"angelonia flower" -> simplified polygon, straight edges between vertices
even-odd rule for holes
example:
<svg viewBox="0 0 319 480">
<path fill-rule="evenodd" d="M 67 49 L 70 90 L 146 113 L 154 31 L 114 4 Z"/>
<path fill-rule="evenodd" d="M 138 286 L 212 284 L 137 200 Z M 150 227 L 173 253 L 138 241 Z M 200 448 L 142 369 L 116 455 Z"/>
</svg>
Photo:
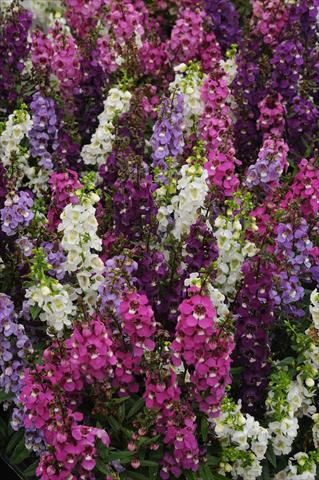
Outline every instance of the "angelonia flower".
<svg viewBox="0 0 319 480">
<path fill-rule="evenodd" d="M 53 172 L 48 181 L 51 189 L 51 203 L 48 212 L 48 228 L 51 230 L 55 230 L 57 226 L 61 221 L 60 217 L 62 210 L 66 207 L 68 203 L 77 203 L 78 201 L 75 191 L 82 188 L 82 184 L 79 182 L 78 175 L 75 171 L 69 169 L 65 172 L 57 173 Z"/>
<path fill-rule="evenodd" d="M 119 313 L 122 318 L 123 324 L 123 331 L 127 333 L 133 346 L 133 356 L 142 357 L 144 350 L 152 351 L 155 347 L 155 344 L 152 338 L 155 332 L 156 324 L 153 311 L 146 296 L 136 293 L 126 293 L 125 291 L 122 301 L 119 306 Z"/>
<path fill-rule="evenodd" d="M 250 414 L 243 414 L 241 410 L 241 402 L 235 403 L 230 397 L 225 397 L 222 404 L 220 415 L 213 421 L 214 431 L 222 446 L 221 460 L 219 464 L 219 473 L 223 475 L 230 473 L 232 478 L 236 479 L 240 477 L 250 480 L 255 480 L 262 474 L 262 467 L 261 462 L 265 457 L 270 436 L 267 429 L 262 427 L 258 421 L 253 418 Z"/>
<path fill-rule="evenodd" d="M 316 288 L 311 294 L 310 298 L 311 304 L 309 308 L 313 323 L 315 328 L 319 331 L 319 294 Z"/>
<path fill-rule="evenodd" d="M 310 270 L 311 266 L 311 253 L 313 245 L 308 236 L 308 224 L 303 218 L 299 225 L 292 225 L 288 223 L 279 223 L 277 227 L 276 249 L 275 253 L 285 260 L 288 266 L 287 271 L 283 271 L 278 274 L 279 286 L 277 293 L 272 294 L 276 302 L 281 302 L 287 305 L 297 301 L 302 298 L 304 294 L 304 290 L 298 278 Z"/>
<path fill-rule="evenodd" d="M 247 171 L 246 183 L 249 187 L 258 186 L 265 187 L 270 184 L 278 184 L 281 176 L 287 165 L 287 161 L 288 145 L 281 139 L 271 138 L 267 138 L 264 142 L 258 154 L 257 162 L 253 165 L 250 165 Z"/>
<path fill-rule="evenodd" d="M 32 209 L 33 205 L 33 200 L 31 195 L 26 191 L 18 191 L 18 192 L 10 194 L 7 196 L 3 207 L 0 212 L 1 218 L 1 229 L 6 235 L 11 236 L 15 235 L 18 231 L 28 227 L 34 216 Z"/>
<path fill-rule="evenodd" d="M 213 261 L 217 259 L 218 255 L 218 251 L 215 238 L 212 235 L 210 224 L 205 223 L 204 218 L 201 217 L 190 227 L 189 236 L 185 243 L 185 247 L 182 253 L 183 259 L 189 270 L 193 272 L 202 269 L 206 269 L 210 267 Z"/>
<path fill-rule="evenodd" d="M 178 20 L 172 29 L 169 46 L 172 56 L 177 52 L 179 61 L 186 63 L 194 57 L 198 51 L 199 47 L 203 41 L 203 28 L 204 12 L 199 10 L 193 11 L 189 8 L 182 8 L 180 11 Z"/>
<path fill-rule="evenodd" d="M 279 0 L 273 0 L 269 2 L 262 0 L 255 0 L 253 3 L 253 14 L 254 28 L 253 32 L 256 36 L 260 35 L 266 45 L 272 46 L 276 45 L 280 37 L 282 31 L 285 27 L 288 21 L 288 10 L 286 2 L 282 2 Z"/>
<path fill-rule="evenodd" d="M 224 50 L 239 42 L 241 35 L 238 13 L 230 0 L 205 0 L 205 9 L 211 18 L 212 20 L 212 28 L 220 45 Z"/>
<path fill-rule="evenodd" d="M 316 215 L 319 210 L 319 197 L 317 187 L 319 184 L 319 175 L 317 170 L 315 167 L 315 162 L 314 157 L 310 159 L 302 159 L 298 166 L 298 171 L 294 179 L 291 187 L 285 196 L 281 203 L 281 207 L 284 208 L 294 200 L 299 199 L 301 212 L 304 218 L 308 220 L 310 215 Z"/>
<path fill-rule="evenodd" d="M 318 123 L 319 101 L 319 0 L 0 0 L 0 125 L 0 452 L 23 474 L 46 480 L 128 480 L 132 479 L 201 480 L 220 478 L 239 480 L 314 480 L 319 474 L 319 184 Z"/>
<path fill-rule="evenodd" d="M 32 126 L 32 120 L 26 108 L 20 108 L 9 115 L 8 119 L 6 122 L 5 127 L 1 133 L 0 138 L 0 153 L 3 166 L 6 167 L 16 164 L 21 165 L 25 168 L 27 167 L 27 157 L 20 144 L 27 138 Z"/>
<path fill-rule="evenodd" d="M 268 357 L 270 353 L 270 343 L 268 331 L 274 320 L 274 302 L 271 295 L 272 291 L 272 284 L 273 266 L 265 263 L 257 256 L 245 262 L 242 269 L 244 276 L 243 280 L 244 286 L 241 290 L 237 298 L 237 308 L 235 309 L 237 330 L 236 328 L 236 346 L 235 361 L 240 365 L 244 366 L 241 382 L 241 396 L 244 409 L 249 412 L 256 412 L 265 396 L 265 389 L 267 385 L 267 379 L 270 368 Z"/>
<path fill-rule="evenodd" d="M 71 318 L 75 313 L 75 309 L 65 286 L 60 283 L 55 279 L 49 279 L 49 277 L 44 281 L 27 289 L 25 296 L 29 307 L 38 307 L 41 311 L 39 316 L 40 320 L 46 323 L 49 329 L 51 328 L 57 332 L 61 332 L 65 327 L 70 328 L 72 322 Z"/>
<path fill-rule="evenodd" d="M 299 364 L 298 373 L 294 380 L 287 370 L 281 369 L 277 366 L 270 377 L 270 387 L 266 401 L 267 415 L 269 418 L 268 430 L 271 435 L 271 441 L 276 455 L 285 455 L 290 453 L 293 447 L 293 443 L 297 435 L 300 428 L 299 421 L 304 415 L 313 418 L 315 426 L 317 417 L 315 396 L 316 392 L 315 386 L 318 381 L 319 369 L 319 349 L 317 337 L 311 337 L 311 332 L 312 328 L 316 330 L 314 322 L 305 333 L 300 335 L 295 339 L 297 348 L 299 352 Z M 316 291 L 314 291 L 312 296 L 316 296 Z"/>
<path fill-rule="evenodd" d="M 124 293 L 135 281 L 134 273 L 138 267 L 137 263 L 128 256 L 124 255 L 120 255 L 108 259 L 105 263 L 105 266 L 103 272 L 103 280 L 98 289 L 102 312 L 106 312 L 111 311 L 118 314 L 120 304 L 121 304 Z"/>
<path fill-rule="evenodd" d="M 314 413 L 316 414 L 313 414 L 312 419 L 314 423 L 313 424 L 312 430 L 313 442 L 316 448 L 318 449 L 319 447 L 319 415 L 318 413 Z"/>
<path fill-rule="evenodd" d="M 209 182 L 219 188 L 221 192 L 227 196 L 237 188 L 238 184 L 238 179 L 234 172 L 236 164 L 240 163 L 235 156 L 235 150 L 233 141 L 232 124 L 232 119 L 230 109 L 227 103 L 230 99 L 230 92 L 222 71 L 220 68 L 220 75 L 209 76 L 204 80 L 201 95 L 202 100 L 205 107 L 200 122 L 201 137 L 205 144 L 207 161 L 205 164 L 209 178 Z"/>
<path fill-rule="evenodd" d="M 195 435 L 196 429 L 195 418 L 192 414 L 188 406 L 181 403 L 181 391 L 177 384 L 177 376 L 170 365 L 165 365 L 159 370 L 154 372 L 148 371 L 146 377 L 144 398 L 147 407 L 156 413 L 156 431 L 164 436 L 164 443 L 169 450 L 164 455 L 161 464 L 160 478 L 164 480 L 168 480 L 171 474 L 178 478 L 184 468 L 188 470 L 197 471 L 199 466 L 199 446 Z"/>
<path fill-rule="evenodd" d="M 183 94 L 179 93 L 176 98 L 170 99 L 165 99 L 160 111 L 159 118 L 153 128 L 153 133 L 150 142 L 153 151 L 152 155 L 153 163 L 153 167 L 160 169 L 160 174 L 162 178 L 163 170 L 167 170 L 167 160 L 170 156 L 173 162 L 172 167 L 176 162 L 177 157 L 182 154 L 184 143 L 182 128 L 183 116 Z"/>
<path fill-rule="evenodd" d="M 204 203 L 208 190 L 207 180 L 208 176 L 207 171 L 201 166 L 200 162 L 196 163 L 192 161 L 192 157 L 190 157 L 188 163 L 181 168 L 181 177 L 177 183 L 177 194 L 171 198 L 171 203 L 172 211 L 174 215 L 174 223 L 173 234 L 175 238 L 179 240 L 184 235 L 188 234 L 190 228 L 193 223 L 195 223 L 198 213 L 201 213 L 204 207 Z"/>
<path fill-rule="evenodd" d="M 106 99 L 104 102 L 104 111 L 98 116 L 99 125 L 92 137 L 90 144 L 86 145 L 82 148 L 81 156 L 85 164 L 90 165 L 102 165 L 105 161 L 106 157 L 112 150 L 114 138 L 114 134 L 115 122 L 120 115 L 125 113 L 129 110 L 131 95 L 129 91 L 114 87 L 110 90 Z"/>
<path fill-rule="evenodd" d="M 157 187 L 151 175 L 141 177 L 139 182 L 134 181 L 131 177 L 124 181 L 118 180 L 115 184 L 116 189 L 113 200 L 115 231 L 117 235 L 126 235 L 132 241 L 138 241 L 142 237 L 145 230 L 155 231 L 157 226 L 155 222 L 157 210 L 153 195 Z"/>
<path fill-rule="evenodd" d="M 80 92 L 81 73 L 80 56 L 79 48 L 75 39 L 67 28 L 65 32 L 61 27 L 61 24 L 55 23 L 53 27 L 50 30 L 50 37 L 52 40 L 52 56 L 48 62 L 53 75 L 58 79 L 61 96 L 66 103 L 66 107 L 71 111 L 73 110 L 72 100 L 72 96 Z"/>
<path fill-rule="evenodd" d="M 182 129 L 185 131 L 186 135 L 190 134 L 195 126 L 204 109 L 204 105 L 201 96 L 201 91 L 203 80 L 203 74 L 198 63 L 189 62 L 188 64 L 182 63 L 174 67 L 175 75 L 174 81 L 170 83 L 169 87 L 171 95 L 182 94 L 183 102 L 183 114 Z"/>
<path fill-rule="evenodd" d="M 229 49 L 226 53 L 226 60 L 222 60 L 220 61 L 220 65 L 225 75 L 224 76 L 227 86 L 230 86 L 233 82 L 237 74 L 238 67 L 236 61 L 236 55 L 234 50 L 233 49 Z M 234 106 L 234 96 L 233 98 L 232 96 L 231 101 L 232 109 Z"/>
<path fill-rule="evenodd" d="M 229 371 L 230 367 L 230 355 L 234 347 L 232 336 L 225 337 L 214 323 L 216 313 L 210 298 L 196 294 L 180 303 L 179 314 L 175 337 L 171 347 L 174 354 L 172 360 L 175 365 L 179 366 L 183 361 L 188 368 L 193 367 L 193 371 L 190 375 L 190 382 L 192 383 L 194 399 L 198 402 L 200 410 L 207 413 L 213 417 L 218 415 L 220 404 L 224 395 L 226 386 L 230 381 Z"/>
<path fill-rule="evenodd" d="M 79 463 L 79 474 L 85 474 L 93 469 L 96 463 L 96 440 L 100 439 L 104 445 L 109 446 L 109 436 L 104 430 L 82 424 L 83 414 L 75 410 L 75 405 L 67 401 L 72 396 L 72 392 L 82 390 L 85 383 L 104 378 L 106 372 L 115 361 L 111 348 L 112 343 L 109 338 L 105 326 L 98 320 L 91 320 L 89 323 L 75 329 L 69 340 L 60 345 L 54 344 L 44 352 L 44 363 L 36 366 L 34 370 L 26 370 L 21 395 L 21 401 L 25 408 L 26 415 L 23 422 L 27 428 L 34 425 L 43 432 L 46 443 L 52 447 L 52 454 L 48 451 L 42 454 L 37 470 L 37 476 L 42 479 L 57 478 L 67 478 L 71 473 L 76 463 Z M 51 410 L 47 408 L 48 402 L 55 407 Z"/>
<path fill-rule="evenodd" d="M 10 424 L 13 430 L 18 430 L 23 426 L 25 414 L 24 410 L 20 403 L 20 395 L 23 384 L 26 364 L 27 365 L 27 357 L 33 354 L 33 349 L 32 344 L 26 333 L 24 326 L 17 321 L 17 316 L 14 310 L 14 304 L 8 295 L 0 293 L 0 349 L 1 353 L 0 366 L 0 388 L 9 395 L 3 404 L 3 408 L 7 408 L 14 403 Z M 42 434 L 33 427 L 25 430 L 24 437 L 26 448 L 38 453 L 44 450 L 44 446 Z"/>
<path fill-rule="evenodd" d="M 165 453 L 161 462 L 161 469 L 160 476 L 163 480 L 167 480 L 170 478 L 170 474 L 177 478 L 181 475 L 183 469 L 189 470 L 195 472 L 199 469 L 199 449 L 197 440 L 195 435 L 196 429 L 195 416 L 191 414 L 190 410 L 186 407 L 179 412 L 179 416 L 171 422 L 168 423 L 164 438 L 164 444 L 168 446 L 172 446 L 173 453 Z"/>
<path fill-rule="evenodd" d="M 32 22 L 32 13 L 20 5 L 17 8 L 9 9 L 8 14 L 4 16 L 1 24 L 0 47 L 0 88 L 3 94 L 3 98 L 6 98 L 8 103 L 8 114 L 14 107 L 14 105 L 19 97 L 18 89 L 24 68 L 30 48 L 28 40 L 28 35 Z M 12 2 L 5 1 L 0 5 L 4 7 Z"/>
<path fill-rule="evenodd" d="M 81 193 L 77 204 L 72 203 L 68 203 L 61 214 L 61 222 L 58 227 L 58 231 L 64 232 L 60 243 L 67 255 L 65 268 L 67 272 L 75 272 L 80 289 L 83 291 L 88 305 L 93 305 L 96 301 L 98 289 L 103 279 L 102 274 L 104 267 L 103 263 L 99 256 L 93 252 L 102 250 L 102 241 L 97 234 L 98 223 L 96 219 L 96 210 L 94 206 L 99 200 L 99 196 L 93 192 L 90 192 L 81 199 Z"/>
<path fill-rule="evenodd" d="M 45 242 L 41 246 L 46 256 L 46 262 L 50 265 L 50 269 L 48 270 L 48 274 L 53 277 L 58 278 L 56 279 L 61 280 L 64 278 L 66 271 L 66 257 L 61 246 L 58 242 L 54 244 L 51 242 Z"/>
<path fill-rule="evenodd" d="M 275 480 L 282 480 L 286 479 L 297 480 L 315 480 L 316 476 L 317 466 L 316 467 L 318 453 L 314 452 L 311 452 L 312 455 L 308 455 L 307 453 L 303 452 L 297 452 L 293 457 L 289 458 L 288 462 L 288 466 L 283 470 L 279 472 L 275 475 Z"/>
<path fill-rule="evenodd" d="M 14 304 L 8 295 L 0 293 L 0 348 L 1 352 L 0 365 L 0 388 L 6 392 L 11 394 L 10 402 L 18 403 L 21 389 L 21 384 L 24 373 L 24 368 L 26 364 L 26 356 L 33 353 L 31 342 L 25 332 L 24 326 L 18 323 L 14 308 Z"/>
<path fill-rule="evenodd" d="M 47 169 L 51 169 L 53 167 L 52 160 L 52 153 L 48 150 L 53 149 L 54 151 L 57 146 L 56 139 L 57 141 L 57 117 L 55 111 L 54 100 L 43 98 L 38 92 L 33 95 L 33 100 L 30 105 L 32 114 L 32 127 L 29 133 L 30 149 L 30 154 L 34 157 L 40 158 L 39 165 Z"/>
<path fill-rule="evenodd" d="M 218 216 L 215 221 L 215 230 L 214 235 L 217 240 L 218 251 L 217 266 L 217 274 L 216 281 L 222 293 L 226 295 L 233 295 L 236 290 L 236 284 L 240 279 L 242 275 L 242 266 L 246 257 L 253 257 L 256 253 L 256 248 L 254 244 L 248 240 L 242 242 L 241 239 L 243 228 L 241 221 L 237 219 L 232 220 L 231 217 Z"/>
<path fill-rule="evenodd" d="M 311 133 L 318 118 L 319 113 L 317 108 L 312 100 L 301 96 L 296 94 L 292 101 L 292 106 L 293 110 L 291 118 L 288 119 L 288 126 L 292 136 L 297 135 L 301 133 L 306 136 Z"/>
<path fill-rule="evenodd" d="M 274 90 L 279 92 L 285 99 L 292 99 L 298 91 L 298 86 L 300 79 L 300 73 L 304 62 L 303 55 L 303 45 L 297 40 L 283 40 L 276 48 L 270 62 L 273 66 L 273 70 L 271 82 L 271 86 Z"/>
<path fill-rule="evenodd" d="M 216 323 L 222 322 L 230 315 L 230 311 L 227 305 L 226 297 L 221 292 L 218 288 L 216 288 L 210 283 L 205 281 L 205 270 L 202 274 L 195 272 L 191 273 L 189 277 L 184 280 L 184 284 L 186 288 L 192 288 L 194 287 L 198 289 L 205 288 L 210 299 L 216 311 Z"/>
</svg>

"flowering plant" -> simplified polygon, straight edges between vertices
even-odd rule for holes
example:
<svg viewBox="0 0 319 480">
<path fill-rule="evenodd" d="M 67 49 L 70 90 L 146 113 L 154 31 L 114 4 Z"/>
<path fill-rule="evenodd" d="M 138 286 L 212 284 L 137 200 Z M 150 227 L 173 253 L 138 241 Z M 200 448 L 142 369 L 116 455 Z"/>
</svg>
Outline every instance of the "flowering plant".
<svg viewBox="0 0 319 480">
<path fill-rule="evenodd" d="M 24 479 L 61 480 L 286 480 L 316 480 L 319 474 L 319 167 L 318 144 L 319 98 L 319 0 L 2 0 L 0 7 L 0 455 L 17 468 Z"/>
</svg>

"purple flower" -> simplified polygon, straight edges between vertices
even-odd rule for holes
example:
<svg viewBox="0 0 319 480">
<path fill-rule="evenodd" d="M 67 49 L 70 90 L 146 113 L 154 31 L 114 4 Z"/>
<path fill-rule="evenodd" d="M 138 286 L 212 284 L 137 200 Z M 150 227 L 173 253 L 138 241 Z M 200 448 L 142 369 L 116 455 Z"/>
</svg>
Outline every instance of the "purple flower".
<svg viewBox="0 0 319 480">
<path fill-rule="evenodd" d="M 29 193 L 24 191 L 20 191 L 12 196 L 8 196 L 5 202 L 4 208 L 0 210 L 2 223 L 1 227 L 2 231 L 9 236 L 15 235 L 17 231 L 28 226 L 33 218 L 34 215 L 31 209 L 33 205 L 33 200 Z"/>
<path fill-rule="evenodd" d="M 43 98 L 39 92 L 36 92 L 33 96 L 33 100 L 30 106 L 31 106 L 33 125 L 29 133 L 30 149 L 31 156 L 40 158 L 39 164 L 46 169 L 51 169 L 53 166 L 50 150 L 56 150 L 57 146 L 57 117 L 55 113 L 55 107 L 53 99 Z"/>
<path fill-rule="evenodd" d="M 153 128 L 153 133 L 150 141 L 153 151 L 152 157 L 153 161 L 153 167 L 159 167 L 163 171 L 167 170 L 168 167 L 165 159 L 170 156 L 175 161 L 178 155 L 181 155 L 183 151 L 184 143 L 182 128 L 183 112 L 183 95 L 179 93 L 174 100 L 166 99 L 164 100 L 159 117 Z M 165 176 L 161 175 L 160 179 L 165 182 Z"/>
</svg>

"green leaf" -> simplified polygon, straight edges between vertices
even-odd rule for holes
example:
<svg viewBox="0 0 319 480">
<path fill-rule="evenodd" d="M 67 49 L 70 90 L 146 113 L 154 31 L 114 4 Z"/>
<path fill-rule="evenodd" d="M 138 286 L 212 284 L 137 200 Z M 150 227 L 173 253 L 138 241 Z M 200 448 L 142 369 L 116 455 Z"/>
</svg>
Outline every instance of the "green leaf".
<svg viewBox="0 0 319 480">
<path fill-rule="evenodd" d="M 108 416 L 107 419 L 107 420 L 111 427 L 114 432 L 116 432 L 120 431 L 122 427 L 121 426 L 119 422 L 112 416 Z"/>
<path fill-rule="evenodd" d="M 141 460 L 140 462 L 141 466 L 155 467 L 158 466 L 158 463 L 150 460 Z"/>
<path fill-rule="evenodd" d="M 106 475 L 110 474 L 105 465 L 105 462 L 99 459 L 97 459 L 96 462 L 96 467 L 98 471 L 105 475 Z"/>
<path fill-rule="evenodd" d="M 193 472 L 189 471 L 185 471 L 185 476 L 186 480 L 196 480 L 196 478 Z"/>
<path fill-rule="evenodd" d="M 156 467 L 150 467 L 149 470 L 149 478 L 152 479 L 157 480 L 158 478 L 158 470 L 159 468 L 158 463 Z"/>
<path fill-rule="evenodd" d="M 212 472 L 212 476 L 213 480 L 228 480 L 227 477 L 224 476 L 214 472 Z"/>
<path fill-rule="evenodd" d="M 11 392 L 8 393 L 2 390 L 0 390 L 0 403 L 1 403 L 9 399 L 13 396 Z"/>
<path fill-rule="evenodd" d="M 270 471 L 268 462 L 264 462 L 262 473 L 261 479 L 264 480 L 270 480 L 271 476 L 270 478 Z"/>
<path fill-rule="evenodd" d="M 134 471 L 127 471 L 127 477 L 138 480 L 149 480 L 149 477 L 144 475 L 144 474 L 139 473 Z"/>
<path fill-rule="evenodd" d="M 134 452 L 126 451 L 118 451 L 114 452 L 111 452 L 109 455 L 109 461 L 115 460 L 119 460 L 122 464 L 128 463 L 131 461 L 135 454 Z"/>
<path fill-rule="evenodd" d="M 143 446 L 157 442 L 161 435 L 160 434 L 150 438 L 146 437 L 142 437 L 138 442 L 139 447 L 143 445 Z"/>
<path fill-rule="evenodd" d="M 277 464 L 276 459 L 272 445 L 269 445 L 269 446 L 266 453 L 266 457 L 267 459 L 274 468 L 276 468 Z"/>
<path fill-rule="evenodd" d="M 208 430 L 209 424 L 206 418 L 204 416 L 201 421 L 201 435 L 204 442 L 207 440 Z"/>
<path fill-rule="evenodd" d="M 11 436 L 6 448 L 6 454 L 9 455 L 20 441 L 21 441 L 22 437 L 24 440 L 24 432 L 23 430 L 19 430 L 19 431 L 13 433 L 12 436 Z"/>
<path fill-rule="evenodd" d="M 38 464 L 38 460 L 37 460 L 34 462 L 23 471 L 23 476 L 26 477 L 35 477 L 36 468 Z"/>
<path fill-rule="evenodd" d="M 238 375 L 243 372 L 244 368 L 242 367 L 232 367 L 230 370 L 232 376 L 237 375 Z"/>
<path fill-rule="evenodd" d="M 30 456 L 30 452 L 25 448 L 25 442 L 24 438 L 22 438 L 15 448 L 9 459 L 11 464 L 14 465 L 18 465 L 24 461 L 24 460 Z"/>
<path fill-rule="evenodd" d="M 1 418 L 1 417 L 0 415 L 0 435 L 4 438 L 6 438 L 7 434 L 7 425 L 5 421 Z"/>
<path fill-rule="evenodd" d="M 219 458 L 211 455 L 207 455 L 207 465 L 212 466 L 218 465 L 219 463 Z"/>
<path fill-rule="evenodd" d="M 201 476 L 201 479 L 204 480 L 213 480 L 214 478 L 212 473 L 208 466 L 209 465 L 204 464 L 200 465 L 199 471 Z"/>
<path fill-rule="evenodd" d="M 125 405 L 122 403 L 119 408 L 118 412 L 118 416 L 121 423 L 123 423 L 123 422 L 125 418 Z"/>
<path fill-rule="evenodd" d="M 106 406 L 107 405 L 122 404 L 123 403 L 131 397 L 122 397 L 118 398 L 115 398 L 109 401 L 110 402 L 105 402 Z"/>
<path fill-rule="evenodd" d="M 135 415 L 144 405 L 144 399 L 142 398 L 138 398 L 140 399 L 136 400 L 134 404 L 128 412 L 128 413 L 126 418 L 128 419 Z"/>
<path fill-rule="evenodd" d="M 35 305 L 30 307 L 30 311 L 32 319 L 35 320 L 39 315 L 41 311 L 41 308 L 39 306 Z"/>
</svg>

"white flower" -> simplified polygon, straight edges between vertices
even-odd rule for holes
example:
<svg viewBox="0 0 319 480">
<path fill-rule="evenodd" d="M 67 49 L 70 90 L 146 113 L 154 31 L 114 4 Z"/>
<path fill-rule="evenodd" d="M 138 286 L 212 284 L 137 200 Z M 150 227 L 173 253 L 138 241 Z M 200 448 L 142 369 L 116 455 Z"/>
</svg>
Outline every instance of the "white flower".
<svg viewBox="0 0 319 480">
<path fill-rule="evenodd" d="M 231 296 L 235 294 L 236 290 L 236 284 L 241 277 L 241 268 L 246 257 L 250 257 L 256 254 L 256 248 L 253 243 L 244 239 L 239 241 L 242 235 L 242 226 L 239 220 L 232 221 L 231 219 L 220 216 L 216 218 L 214 225 L 217 229 L 214 233 L 215 238 L 216 238 L 219 251 L 219 255 L 217 261 L 217 274 L 216 279 L 217 285 L 221 292 Z"/>
<path fill-rule="evenodd" d="M 22 169 L 27 177 L 27 172 L 30 167 L 28 163 L 28 154 L 21 152 L 20 145 L 24 139 L 28 137 L 28 133 L 32 127 L 32 123 L 30 115 L 25 110 L 16 110 L 11 114 L 10 114 L 3 130 L 0 136 L 0 156 L 2 164 L 7 168 L 11 163 L 13 154 L 15 154 L 15 160 L 18 164 L 21 171 Z M 18 178 L 18 187 L 24 175 L 20 175 Z"/>
<path fill-rule="evenodd" d="M 206 170 L 201 167 L 195 169 L 194 166 L 184 165 L 181 170 L 182 175 L 177 185 L 177 189 L 180 193 L 172 198 L 170 208 L 173 210 L 174 214 L 175 225 L 173 229 L 173 235 L 179 240 L 183 234 L 188 234 L 191 225 L 195 223 L 198 213 L 203 208 L 205 199 L 208 191 L 208 186 L 206 181 L 208 174 Z"/>
<path fill-rule="evenodd" d="M 99 199 L 98 195 L 92 192 L 78 204 L 68 204 L 64 209 L 61 215 L 62 222 L 59 225 L 58 230 L 63 232 L 63 237 L 61 243 L 62 246 L 67 253 L 67 257 L 65 269 L 69 272 L 76 272 L 77 281 L 84 295 L 84 299 L 91 310 L 97 299 L 97 290 L 103 280 L 102 272 L 104 268 L 104 264 L 98 255 L 91 250 L 100 251 L 102 248 L 102 240 L 97 236 L 98 223 L 95 216 L 96 211 L 94 205 Z"/>
<path fill-rule="evenodd" d="M 26 290 L 26 298 L 30 307 L 37 305 L 41 308 L 42 311 L 39 316 L 40 320 L 47 323 L 47 325 L 57 331 L 58 333 L 62 331 L 65 326 L 70 327 L 71 323 L 71 318 L 75 313 L 75 308 L 65 286 L 61 285 L 57 280 L 51 279 L 49 284 L 40 284 L 32 286 Z"/>
<path fill-rule="evenodd" d="M 85 164 L 92 165 L 101 165 L 105 160 L 105 156 L 112 151 L 114 136 L 113 132 L 115 127 L 114 123 L 118 115 L 125 113 L 129 110 L 131 96 L 130 92 L 114 87 L 110 89 L 107 97 L 104 103 L 104 111 L 98 116 L 99 124 L 96 131 L 92 136 L 90 144 L 84 146 L 82 149 L 81 155 Z"/>
<path fill-rule="evenodd" d="M 261 475 L 262 469 L 261 463 L 265 456 L 270 436 L 267 430 L 260 425 L 251 415 L 241 413 L 241 404 L 240 400 L 237 404 L 225 398 L 226 406 L 225 411 L 222 404 L 222 410 L 219 417 L 214 420 L 215 426 L 215 433 L 220 441 L 222 448 L 225 447 L 227 453 L 227 447 L 235 446 L 238 451 L 242 451 L 249 454 L 250 459 L 247 463 L 247 456 L 241 458 L 240 453 L 237 458 L 231 465 L 230 460 L 226 455 L 228 462 L 224 461 L 220 464 L 220 472 L 229 472 L 234 479 L 240 477 L 246 480 L 255 480 Z"/>
<path fill-rule="evenodd" d="M 172 95 L 176 95 L 176 92 L 183 93 L 183 123 L 182 127 L 186 134 L 190 134 L 199 117 L 204 113 L 204 104 L 201 98 L 201 89 L 204 78 L 201 78 L 200 72 L 195 70 L 190 72 L 185 64 L 182 64 L 174 68 L 176 73 L 174 81 L 169 85 L 169 89 Z"/>
</svg>

